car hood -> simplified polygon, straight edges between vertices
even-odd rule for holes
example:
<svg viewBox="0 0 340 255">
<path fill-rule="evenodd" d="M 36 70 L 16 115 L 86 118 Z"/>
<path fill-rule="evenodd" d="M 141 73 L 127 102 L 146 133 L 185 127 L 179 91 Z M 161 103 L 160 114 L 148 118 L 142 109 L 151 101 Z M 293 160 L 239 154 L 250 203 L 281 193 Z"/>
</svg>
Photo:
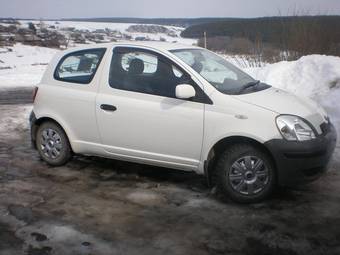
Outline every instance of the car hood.
<svg viewBox="0 0 340 255">
<path fill-rule="evenodd" d="M 235 96 L 234 97 L 244 102 L 269 110 L 278 114 L 287 114 L 299 116 L 311 122 L 316 129 L 320 134 L 321 130 L 320 125 L 324 122 L 328 121 L 327 115 L 323 108 L 318 105 L 313 101 L 307 98 L 299 97 L 283 90 L 271 87 L 271 88 L 257 92 L 253 93 Z"/>
</svg>

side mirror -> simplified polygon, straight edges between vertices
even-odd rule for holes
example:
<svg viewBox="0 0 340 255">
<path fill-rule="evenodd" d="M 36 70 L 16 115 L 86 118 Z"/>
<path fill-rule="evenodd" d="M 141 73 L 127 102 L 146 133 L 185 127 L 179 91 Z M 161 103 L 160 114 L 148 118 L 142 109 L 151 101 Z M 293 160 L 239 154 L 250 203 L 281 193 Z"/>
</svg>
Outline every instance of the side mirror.
<svg viewBox="0 0 340 255">
<path fill-rule="evenodd" d="M 181 84 L 176 86 L 176 97 L 180 99 L 188 99 L 192 98 L 196 96 L 196 92 L 193 86 L 188 84 Z"/>
</svg>

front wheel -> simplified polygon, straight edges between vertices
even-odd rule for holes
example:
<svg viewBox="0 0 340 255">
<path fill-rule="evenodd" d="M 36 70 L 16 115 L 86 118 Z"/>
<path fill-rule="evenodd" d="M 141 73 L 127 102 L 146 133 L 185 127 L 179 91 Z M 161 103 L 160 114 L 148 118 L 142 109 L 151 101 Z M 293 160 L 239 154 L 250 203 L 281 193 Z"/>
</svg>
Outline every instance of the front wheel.
<svg viewBox="0 0 340 255">
<path fill-rule="evenodd" d="M 218 190 L 222 192 L 226 196 L 237 202 L 248 203 L 260 202 L 270 195 L 275 185 L 275 170 L 271 158 L 264 152 L 251 145 L 240 144 L 232 146 L 223 152 L 219 159 L 216 167 L 217 179 L 217 184 Z"/>
<path fill-rule="evenodd" d="M 63 129 L 57 124 L 53 122 L 48 121 L 41 124 L 38 129 L 37 132 L 36 146 L 40 155 L 42 159 L 50 165 L 55 166 L 59 166 L 63 165 L 69 161 L 72 155 L 71 148 L 67 137 Z"/>
</svg>

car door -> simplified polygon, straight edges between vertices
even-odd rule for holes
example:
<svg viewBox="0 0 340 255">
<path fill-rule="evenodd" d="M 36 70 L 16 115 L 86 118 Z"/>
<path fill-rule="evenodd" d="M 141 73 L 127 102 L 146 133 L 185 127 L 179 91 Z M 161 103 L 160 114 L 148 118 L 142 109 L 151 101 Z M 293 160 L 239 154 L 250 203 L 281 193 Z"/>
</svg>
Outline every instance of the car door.
<svg viewBox="0 0 340 255">
<path fill-rule="evenodd" d="M 58 57 L 55 58 L 53 63 L 49 66 L 39 87 L 38 99 L 35 104 L 34 109 L 37 117 L 47 117 L 56 120 L 66 131 L 75 153 L 85 153 L 90 152 L 88 144 L 100 143 L 100 138 L 96 122 L 95 102 L 98 88 L 102 64 L 101 63 L 107 48 L 101 47 L 99 48 L 91 48 L 82 50 L 70 50 L 66 53 L 60 52 Z"/>
<path fill-rule="evenodd" d="M 101 87 L 96 100 L 96 106 L 97 120 L 103 146 L 106 152 L 114 156 L 130 160 L 177 168 L 195 170 L 200 161 L 203 133 L 204 107 L 203 90 L 194 84 L 189 76 L 175 64 L 160 54 L 152 51 L 138 48 L 131 48 L 119 47 L 114 49 L 110 66 L 103 74 Z M 197 98 L 190 100 L 180 100 L 175 97 L 175 88 L 177 84 L 190 82 L 194 85 L 197 92 Z"/>
</svg>

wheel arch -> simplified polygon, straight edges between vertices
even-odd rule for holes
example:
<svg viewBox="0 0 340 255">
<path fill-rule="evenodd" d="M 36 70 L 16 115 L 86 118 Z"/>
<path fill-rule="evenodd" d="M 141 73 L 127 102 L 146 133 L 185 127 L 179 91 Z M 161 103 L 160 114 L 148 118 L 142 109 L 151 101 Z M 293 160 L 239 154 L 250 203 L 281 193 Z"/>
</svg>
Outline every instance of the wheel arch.
<svg viewBox="0 0 340 255">
<path fill-rule="evenodd" d="M 253 138 L 248 137 L 244 136 L 235 135 L 235 136 L 224 137 L 218 141 L 210 148 L 208 153 L 204 161 L 204 173 L 206 177 L 208 185 L 211 187 L 214 183 L 214 174 L 215 166 L 222 152 L 229 146 L 237 144 L 249 144 L 259 149 L 265 153 L 269 156 L 276 170 L 277 168 L 276 163 L 273 155 L 269 149 L 262 143 Z"/>
<path fill-rule="evenodd" d="M 40 125 L 48 121 L 52 122 L 59 126 L 65 133 L 72 150 L 73 152 L 72 144 L 70 140 L 69 135 L 66 128 L 59 122 L 56 120 L 50 117 L 45 116 L 43 117 L 42 117 L 35 119 L 31 126 L 31 137 L 33 146 L 36 147 L 36 143 L 37 132 Z"/>
</svg>

